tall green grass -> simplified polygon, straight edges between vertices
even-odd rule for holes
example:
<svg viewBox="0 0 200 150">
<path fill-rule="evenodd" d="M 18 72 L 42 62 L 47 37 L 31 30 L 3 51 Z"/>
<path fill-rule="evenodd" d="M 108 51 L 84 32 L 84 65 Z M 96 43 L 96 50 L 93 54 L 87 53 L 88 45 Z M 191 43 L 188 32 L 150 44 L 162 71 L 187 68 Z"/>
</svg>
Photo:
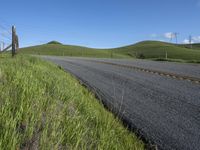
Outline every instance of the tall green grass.
<svg viewBox="0 0 200 150">
<path fill-rule="evenodd" d="M 105 110 L 101 104 L 95 99 L 94 95 L 89 92 L 84 88 L 69 74 L 64 72 L 54 65 L 36 58 L 27 56 L 18 56 L 14 59 L 6 57 L 0 57 L 0 150 L 32 149 L 51 150 L 62 149 L 103 149 L 108 150 L 117 149 L 121 150 L 144 149 L 143 143 L 137 139 L 135 135 L 131 133 L 123 127 L 122 123 L 109 112 Z"/>
</svg>

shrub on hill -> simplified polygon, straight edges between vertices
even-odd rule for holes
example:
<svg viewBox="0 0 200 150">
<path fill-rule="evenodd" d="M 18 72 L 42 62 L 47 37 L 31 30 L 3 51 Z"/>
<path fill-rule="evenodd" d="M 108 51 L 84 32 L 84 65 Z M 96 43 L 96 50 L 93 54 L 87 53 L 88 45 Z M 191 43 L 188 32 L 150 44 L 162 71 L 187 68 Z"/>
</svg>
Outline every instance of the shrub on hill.
<svg viewBox="0 0 200 150">
<path fill-rule="evenodd" d="M 52 41 L 47 43 L 48 44 L 57 44 L 61 45 L 63 44 L 57 41 Z"/>
</svg>

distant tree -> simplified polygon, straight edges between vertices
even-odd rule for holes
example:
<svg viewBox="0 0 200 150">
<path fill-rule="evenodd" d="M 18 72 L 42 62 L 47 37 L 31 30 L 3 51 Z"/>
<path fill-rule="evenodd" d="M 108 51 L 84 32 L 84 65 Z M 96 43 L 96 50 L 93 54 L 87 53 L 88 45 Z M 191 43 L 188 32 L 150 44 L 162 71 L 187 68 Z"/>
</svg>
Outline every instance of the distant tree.
<svg viewBox="0 0 200 150">
<path fill-rule="evenodd" d="M 57 41 L 52 41 L 47 43 L 48 44 L 56 44 L 61 45 L 63 44 Z"/>
</svg>

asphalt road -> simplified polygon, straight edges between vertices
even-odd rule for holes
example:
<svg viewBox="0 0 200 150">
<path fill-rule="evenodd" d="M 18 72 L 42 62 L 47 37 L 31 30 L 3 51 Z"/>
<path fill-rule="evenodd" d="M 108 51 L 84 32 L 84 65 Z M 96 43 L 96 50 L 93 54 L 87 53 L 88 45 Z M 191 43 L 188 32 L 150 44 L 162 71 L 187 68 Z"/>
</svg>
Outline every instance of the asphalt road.
<svg viewBox="0 0 200 150">
<path fill-rule="evenodd" d="M 44 56 L 43 58 L 53 62 L 63 67 L 66 71 L 70 72 L 96 93 L 106 106 L 116 114 L 117 114 L 143 137 L 155 143 L 159 149 L 197 150 L 200 150 L 200 83 L 191 82 L 190 80 L 184 80 L 162 75 L 162 74 L 148 72 L 124 66 L 125 65 L 160 71 L 171 74 L 171 73 L 184 76 L 200 78 L 200 65 L 185 64 L 136 60 L 121 60 L 101 59 L 73 58 Z"/>
</svg>

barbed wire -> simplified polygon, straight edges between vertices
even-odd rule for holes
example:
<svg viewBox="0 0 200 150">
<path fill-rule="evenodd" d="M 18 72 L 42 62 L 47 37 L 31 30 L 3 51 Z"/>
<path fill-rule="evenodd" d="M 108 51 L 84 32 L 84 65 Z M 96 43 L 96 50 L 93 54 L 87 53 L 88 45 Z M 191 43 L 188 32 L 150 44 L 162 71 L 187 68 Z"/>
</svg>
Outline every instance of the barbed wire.
<svg viewBox="0 0 200 150">
<path fill-rule="evenodd" d="M 12 41 L 12 33 L 10 29 L 11 29 L 11 26 L 4 22 L 6 21 L 2 21 L 2 19 L 1 18 L 0 21 L 0 43 L 1 49 L 4 44 L 4 48 L 9 45 L 10 45 L 10 44 Z"/>
<path fill-rule="evenodd" d="M 0 34 L 0 38 L 3 37 L 9 40 L 11 40 L 11 37 L 3 34 Z"/>
<path fill-rule="evenodd" d="M 6 47 L 6 45 L 10 45 L 11 44 L 4 41 L 0 41 L 0 44 L 4 44 Z"/>
<path fill-rule="evenodd" d="M 8 34 L 12 35 L 10 34 L 12 34 L 11 31 L 2 25 L 0 23 L 0 29 L 7 33 Z"/>
<path fill-rule="evenodd" d="M 11 45 L 12 41 L 12 31 L 11 29 L 12 25 L 0 17 L 0 48 L 1 52 L 2 50 L 10 45 Z M 8 50 L 10 50 L 9 48 Z"/>
</svg>

